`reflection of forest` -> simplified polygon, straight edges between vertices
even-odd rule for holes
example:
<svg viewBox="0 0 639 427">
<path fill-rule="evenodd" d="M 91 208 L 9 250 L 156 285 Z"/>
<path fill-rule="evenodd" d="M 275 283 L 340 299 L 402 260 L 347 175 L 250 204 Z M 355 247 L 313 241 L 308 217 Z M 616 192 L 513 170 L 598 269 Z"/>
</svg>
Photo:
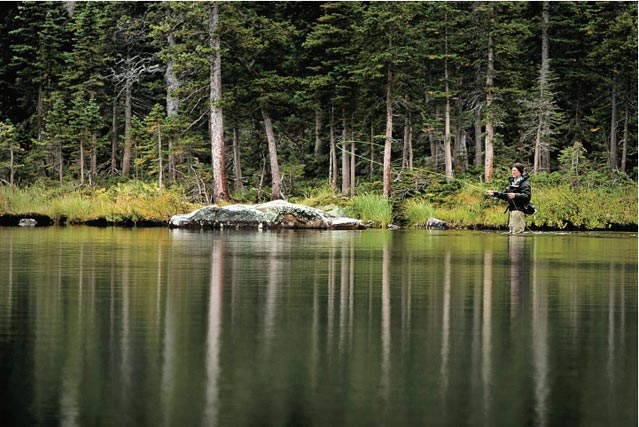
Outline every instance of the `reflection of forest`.
<svg viewBox="0 0 639 427">
<path fill-rule="evenodd" d="M 636 260 L 620 256 L 632 242 L 494 235 L 473 240 L 422 233 L 306 233 L 292 232 L 236 234 L 232 232 L 196 233 L 173 231 L 160 237 L 140 231 L 109 237 L 42 240 L 33 254 L 26 243 L 9 241 L 0 254 L 6 261 L 0 282 L 3 353 L 9 336 L 28 335 L 18 350 L 30 361 L 31 394 L 33 421 L 44 425 L 53 415 L 66 424 L 90 424 L 106 411 L 115 423 L 206 424 L 245 425 L 259 419 L 279 425 L 292 416 L 317 418 L 321 423 L 344 424 L 354 417 L 364 422 L 392 417 L 403 425 L 422 418 L 440 422 L 465 422 L 470 413 L 482 424 L 493 424 L 506 417 L 514 423 L 550 424 L 558 414 L 553 402 L 568 391 L 599 400 L 625 395 L 636 378 L 636 367 L 629 373 L 636 341 L 636 295 L 627 296 L 636 280 Z M 632 409 L 616 403 L 605 411 L 580 403 L 571 408 L 574 419 L 623 420 L 632 416 Z"/>
</svg>

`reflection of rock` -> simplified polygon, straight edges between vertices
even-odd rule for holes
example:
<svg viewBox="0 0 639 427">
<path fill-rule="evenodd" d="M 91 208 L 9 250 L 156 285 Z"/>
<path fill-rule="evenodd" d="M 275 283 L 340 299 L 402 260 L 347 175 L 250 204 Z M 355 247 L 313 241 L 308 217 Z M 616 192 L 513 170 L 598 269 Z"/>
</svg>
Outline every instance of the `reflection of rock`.
<svg viewBox="0 0 639 427">
<path fill-rule="evenodd" d="M 429 218 L 427 222 L 427 229 L 445 230 L 450 228 L 448 224 L 444 221 L 440 220 L 436 218 Z"/>
<path fill-rule="evenodd" d="M 224 206 L 210 205 L 195 211 L 189 214 L 173 216 L 168 223 L 171 228 L 223 228 L 227 227 L 236 228 L 296 228 L 352 230 L 366 228 L 362 221 L 356 219 L 334 216 L 321 210 L 301 205 L 293 204 L 280 200 L 256 205 L 234 205 Z"/>
</svg>

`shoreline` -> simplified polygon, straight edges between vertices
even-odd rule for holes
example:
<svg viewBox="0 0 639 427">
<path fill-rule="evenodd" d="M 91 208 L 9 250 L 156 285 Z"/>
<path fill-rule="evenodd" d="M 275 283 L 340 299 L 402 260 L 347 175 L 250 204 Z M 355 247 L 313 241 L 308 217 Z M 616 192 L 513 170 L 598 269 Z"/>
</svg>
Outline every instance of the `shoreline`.
<svg viewBox="0 0 639 427">
<path fill-rule="evenodd" d="M 35 213 L 25 214 L 0 214 L 0 227 L 58 227 L 81 226 L 104 228 L 108 227 L 129 228 L 170 228 L 169 220 L 147 219 L 124 219 L 115 221 L 102 217 L 92 219 L 85 221 L 68 221 L 66 216 L 56 220 L 47 215 Z M 639 232 L 639 224 L 613 224 L 606 228 L 590 228 L 568 225 L 562 228 L 558 227 L 528 225 L 527 227 L 530 231 L 543 232 Z M 463 230 L 474 231 L 500 231 L 507 230 L 507 225 L 499 226 L 480 224 L 474 224 L 469 226 L 457 227 L 452 227 L 448 230 L 455 231 Z M 394 226 L 389 228 L 408 230 L 427 230 L 427 227 L 414 227 Z M 21 225 L 20 220 L 36 220 L 36 225 Z M 230 225 L 222 228 L 231 229 L 239 228 L 249 230 L 253 228 L 257 230 L 257 227 L 236 227 Z M 201 227 L 202 230 L 220 229 L 222 227 Z M 382 229 L 386 227 L 371 226 L 367 229 Z"/>
</svg>

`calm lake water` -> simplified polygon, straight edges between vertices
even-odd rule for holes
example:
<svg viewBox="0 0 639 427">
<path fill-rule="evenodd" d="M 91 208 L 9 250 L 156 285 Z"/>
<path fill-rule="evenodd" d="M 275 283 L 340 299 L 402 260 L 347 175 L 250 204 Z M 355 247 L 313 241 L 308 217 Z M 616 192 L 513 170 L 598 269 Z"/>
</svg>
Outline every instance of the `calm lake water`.
<svg viewBox="0 0 639 427">
<path fill-rule="evenodd" d="M 222 231 L 188 232 L 178 229 L 0 228 L 0 419 L 3 425 L 160 426 L 524 426 L 528 425 L 637 426 L 637 318 L 638 234 L 594 234 L 546 233 L 517 236 L 485 232 L 381 231 L 346 232 L 298 231 Z"/>
</svg>

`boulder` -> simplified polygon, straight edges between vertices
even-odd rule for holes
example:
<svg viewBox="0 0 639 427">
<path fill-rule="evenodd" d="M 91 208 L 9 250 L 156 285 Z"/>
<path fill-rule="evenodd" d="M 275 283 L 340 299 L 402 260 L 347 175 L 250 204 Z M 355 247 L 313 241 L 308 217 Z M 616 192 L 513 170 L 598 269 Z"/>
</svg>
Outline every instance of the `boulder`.
<svg viewBox="0 0 639 427">
<path fill-rule="evenodd" d="M 426 227 L 428 229 L 442 230 L 446 230 L 450 228 L 449 224 L 439 219 L 430 217 L 432 218 L 428 219 Z"/>
<path fill-rule="evenodd" d="M 37 224 L 37 220 L 33 218 L 23 218 L 19 221 L 18 225 L 22 227 L 35 227 Z"/>
<path fill-rule="evenodd" d="M 207 206 L 185 215 L 174 215 L 169 222 L 169 228 L 261 228 L 326 229 L 353 230 L 366 228 L 363 222 L 357 219 L 342 217 L 336 217 L 322 210 L 302 205 L 294 204 L 281 200 L 277 200 L 261 204 L 253 205 L 245 205 L 241 204 L 224 206 L 213 205 Z"/>
</svg>

